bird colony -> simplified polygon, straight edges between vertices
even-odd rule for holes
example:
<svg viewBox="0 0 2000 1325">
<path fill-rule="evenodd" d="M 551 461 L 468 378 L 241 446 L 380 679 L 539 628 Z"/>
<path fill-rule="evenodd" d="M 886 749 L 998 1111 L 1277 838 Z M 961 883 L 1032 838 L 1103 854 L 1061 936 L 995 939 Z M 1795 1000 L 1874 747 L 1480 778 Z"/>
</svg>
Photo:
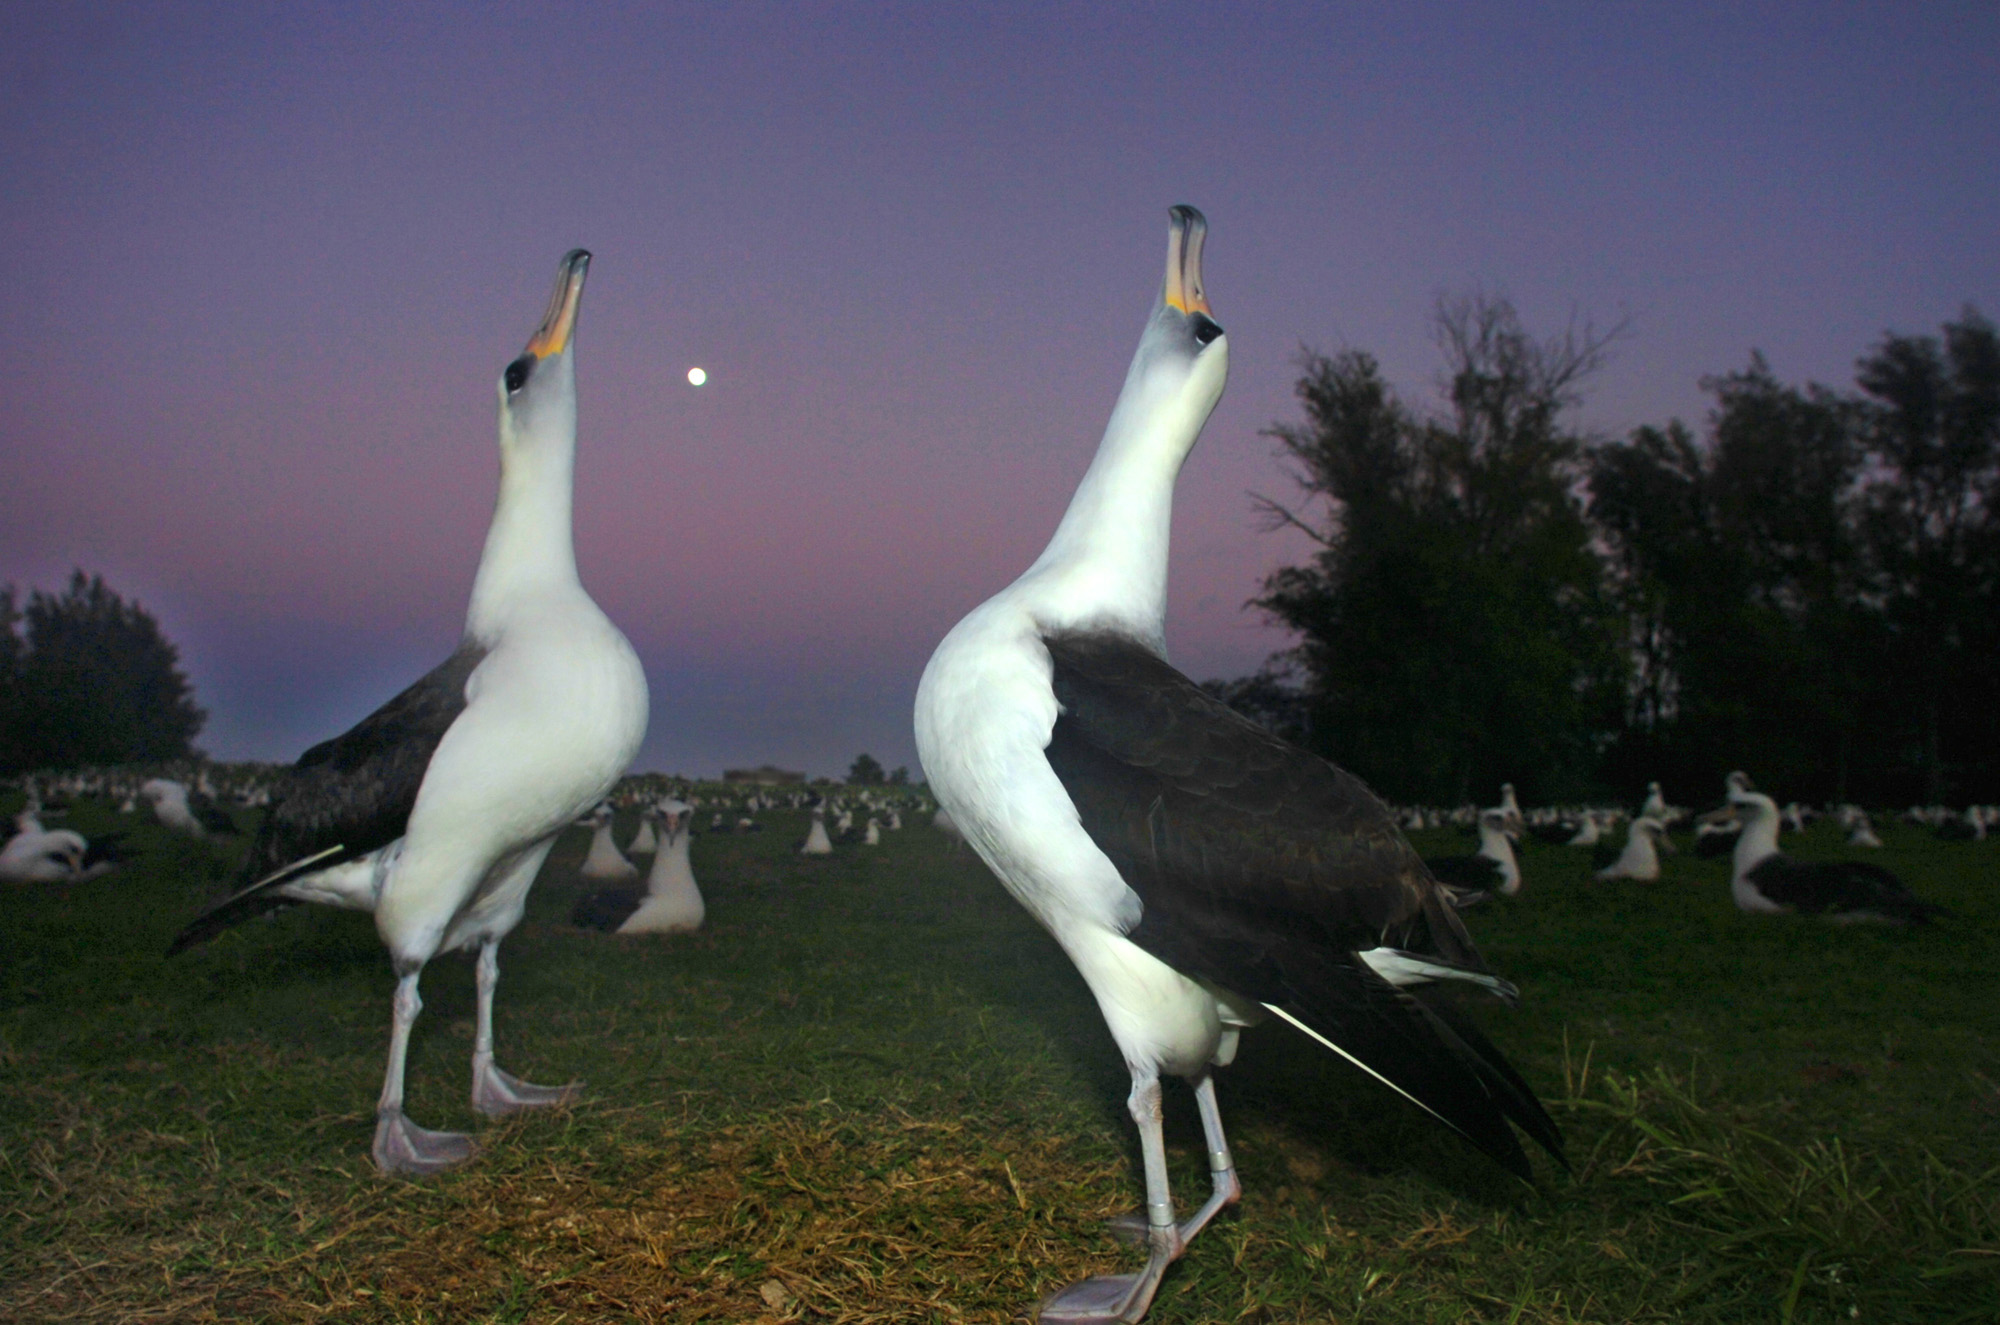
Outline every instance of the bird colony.
<svg viewBox="0 0 2000 1325">
<path fill-rule="evenodd" d="M 1389 806 L 1344 770 L 1240 717 L 1172 667 L 1166 651 L 1167 564 L 1176 479 L 1225 387 L 1231 349 L 1203 279 L 1204 217 L 1182 206 L 1170 212 L 1165 271 L 1096 453 L 1041 555 L 943 636 L 915 694 L 915 735 L 930 787 L 703 791 L 665 778 L 623 776 L 647 731 L 650 703 L 640 659 L 579 581 L 571 534 L 580 315 L 590 253 L 563 257 L 546 311 L 496 382 L 500 486 L 456 650 L 359 723 L 276 770 L 212 766 L 80 772 L 31 780 L 0 857 L 0 881 L 32 887 L 114 886 L 126 834 L 85 837 L 60 825 L 65 802 L 91 796 L 242 861 L 235 886 L 183 926 L 167 954 L 188 962 L 238 924 L 297 903 L 346 908 L 371 915 L 395 981 L 371 1155 L 380 1171 L 415 1178 L 468 1162 L 478 1151 L 474 1137 L 422 1127 L 405 1113 L 405 1067 L 427 962 L 452 950 L 475 953 L 477 1000 L 469 1095 L 489 1117 L 572 1103 L 580 1083 L 536 1086 L 499 1067 L 493 1025 L 502 949 L 559 834 L 576 826 L 591 832 L 573 924 L 608 936 L 684 936 L 703 929 L 707 910 L 689 850 L 694 835 L 762 833 L 772 811 L 806 812 L 798 860 L 879 849 L 909 821 L 969 848 L 1070 959 L 1094 996 L 1130 1081 L 1127 1108 L 1139 1140 L 1138 1207 L 1116 1227 L 1145 1249 L 1138 1268 L 1080 1279 L 1034 1308 L 1043 1323 L 1140 1320 L 1176 1259 L 1243 1190 L 1215 1088 L 1246 1031 L 1291 1035 L 1358 1068 L 1525 1181 L 1535 1172 L 1521 1137 L 1565 1167 L 1563 1138 L 1528 1082 L 1464 1012 L 1463 1001 L 1531 998 L 1485 960 L 1468 925 L 1473 907 L 1533 907 L 1537 852 L 1590 852 L 1595 887 L 1660 887 L 1664 852 L 1722 859 L 1735 905 L 1772 923 L 1932 924 L 1946 915 L 1866 856 L 1882 846 L 1870 815 L 1857 806 L 1781 806 L 1741 771 L 1726 775 L 1719 803 L 1703 813 L 1671 805 L 1655 783 L 1641 805 L 1522 808 L 1510 784 L 1487 806 Z M 1178 1195 L 1168 1181 L 1162 1077 L 1188 1081 L 1207 1151 L 1208 1190 Z M 1824 813 L 1840 823 L 1850 854 L 1834 862 L 1794 860 L 1779 841 Z M 1945 839 L 1984 840 L 1996 808 L 1912 809 L 1906 822 Z M 1405 833 L 1457 827 L 1472 836 L 1465 854 L 1420 857 Z M 639 825 L 621 847 L 613 832 L 617 810 Z"/>
</svg>

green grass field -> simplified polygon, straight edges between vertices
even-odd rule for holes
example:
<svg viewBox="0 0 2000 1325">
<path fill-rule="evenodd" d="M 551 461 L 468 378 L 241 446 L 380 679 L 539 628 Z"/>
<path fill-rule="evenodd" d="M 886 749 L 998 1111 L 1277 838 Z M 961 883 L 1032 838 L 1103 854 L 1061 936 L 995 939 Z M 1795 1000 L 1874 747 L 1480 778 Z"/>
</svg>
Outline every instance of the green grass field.
<svg viewBox="0 0 2000 1325">
<path fill-rule="evenodd" d="M 145 855 L 120 873 L 67 891 L 7 888 L 0 907 L 0 1321 L 1013 1321 L 1068 1280 L 1139 1263 L 1101 1224 L 1140 1198 L 1123 1071 L 1089 996 L 1065 959 L 973 860 L 923 823 L 828 859 L 792 855 L 805 816 L 773 814 L 763 835 L 699 837 L 693 859 L 709 904 L 709 929 L 694 938 L 611 939 L 567 927 L 585 834 L 565 835 L 501 961 L 499 1059 L 529 1080 L 587 1082 L 573 1108 L 487 1125 L 468 1108 L 473 973 L 462 956 L 433 963 L 410 1062 L 413 1117 L 478 1133 L 485 1151 L 470 1167 L 421 1184 L 378 1178 L 366 1156 L 387 1036 L 391 974 L 366 916 L 297 908 L 166 963 L 168 937 L 232 872 L 239 846 L 210 847 L 131 827 Z M 1658 886 L 1588 883 L 1583 851 L 1529 850 L 1524 895 L 1468 916 L 1490 961 L 1524 990 L 1520 1008 L 1481 1007 L 1481 1022 L 1543 1094 L 1568 1135 L 1574 1176 L 1542 1163 L 1537 1187 L 1520 1184 L 1388 1093 L 1277 1025 L 1250 1032 L 1220 1091 L 1247 1194 L 1168 1273 L 1152 1321 L 2000 1321 L 2000 1024 L 1991 977 L 2000 972 L 2000 843 L 1944 844 L 1892 827 L 1881 859 L 1956 916 L 1914 932 L 1737 915 L 1721 863 L 1674 856 Z M 1169 1086 L 1169 1140 L 1183 1206 L 1207 1187 L 1191 1096 Z M 134 823 L 85 803 L 71 817 L 85 834 Z M 1825 828 L 1787 846 L 1807 856 L 1837 849 Z M 1419 849 L 1465 851 L 1464 839 L 1440 834 Z"/>
</svg>

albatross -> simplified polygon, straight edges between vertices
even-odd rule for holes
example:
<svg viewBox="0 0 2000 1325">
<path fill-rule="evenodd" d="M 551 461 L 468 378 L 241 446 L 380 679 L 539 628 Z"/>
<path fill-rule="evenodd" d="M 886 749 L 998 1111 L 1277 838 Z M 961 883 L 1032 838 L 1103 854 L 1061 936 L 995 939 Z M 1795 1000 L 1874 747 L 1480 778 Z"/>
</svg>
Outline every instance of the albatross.
<svg viewBox="0 0 2000 1325">
<path fill-rule="evenodd" d="M 1733 850 L 1732 897 L 1739 909 L 1752 914 L 1795 913 L 1824 916 L 1836 922 L 1873 921 L 1894 924 L 1928 924 L 1932 916 L 1949 914 L 1946 908 L 1916 898 L 1895 874 L 1874 863 L 1852 860 L 1801 862 L 1778 848 L 1779 811 L 1773 798 L 1749 789 L 1748 780 L 1732 774 L 1728 799 L 1744 824 Z"/>
<path fill-rule="evenodd" d="M 576 412 L 574 336 L 590 253 L 577 249 L 562 259 L 548 311 L 522 354 L 507 365 L 499 382 L 500 485 L 495 510 L 473 585 L 462 643 L 445 662 L 345 733 L 302 754 L 259 831 L 244 872 L 247 886 L 187 924 L 169 953 L 201 943 L 243 919 L 293 902 L 317 902 L 372 912 L 396 974 L 391 1040 L 372 1153 L 383 1171 L 420 1175 L 461 1163 L 474 1153 L 471 1137 L 418 1127 L 404 1113 L 404 1071 L 411 1030 L 421 1009 L 419 973 L 438 952 L 477 949 L 477 1025 L 472 1068 L 472 1104 L 488 1116 L 566 1101 L 576 1088 L 535 1086 L 505 1073 L 494 1061 L 492 1020 L 499 943 L 522 918 L 527 892 L 558 833 L 607 794 L 638 749 L 647 726 L 648 698 L 642 667 L 628 642 L 585 591 L 577 576 L 571 531 Z"/>
<path fill-rule="evenodd" d="M 1186 206 L 1171 209 L 1166 275 L 1099 448 L 1050 544 L 1024 575 L 964 618 L 941 642 L 921 678 L 914 715 L 919 754 L 942 809 L 997 877 L 1059 943 L 1089 985 L 1130 1072 L 1129 1111 L 1140 1133 L 1146 1200 L 1141 1227 L 1149 1258 L 1139 1273 L 1091 1277 L 1057 1292 L 1038 1309 L 1043 1323 L 1138 1321 L 1170 1263 L 1241 1189 L 1222 1127 L 1212 1069 L 1231 1062 L 1241 1028 L 1273 1015 L 1422 1107 L 1524 1178 L 1530 1167 L 1509 1121 L 1560 1157 L 1561 1137 L 1534 1095 L 1495 1047 L 1437 991 L 1461 983 L 1511 1000 L 1517 991 L 1485 966 L 1461 922 L 1380 801 L 1354 777 L 1237 715 L 1168 665 L 1163 617 L 1174 480 L 1224 386 L 1229 346 L 1202 290 L 1203 217 Z M 1184 1223 L 1175 1216 L 1162 1133 L 1162 1072 L 1191 1081 L 1206 1138 L 1212 1190 Z"/>
</svg>

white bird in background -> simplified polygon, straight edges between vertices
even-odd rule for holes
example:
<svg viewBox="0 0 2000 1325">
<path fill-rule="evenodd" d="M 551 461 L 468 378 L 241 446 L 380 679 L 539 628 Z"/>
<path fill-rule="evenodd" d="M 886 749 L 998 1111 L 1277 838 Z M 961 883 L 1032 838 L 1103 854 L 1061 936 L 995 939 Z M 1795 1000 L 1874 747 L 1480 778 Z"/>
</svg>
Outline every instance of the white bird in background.
<svg viewBox="0 0 2000 1325">
<path fill-rule="evenodd" d="M 659 844 L 643 892 L 633 888 L 599 890 L 577 901 L 570 918 L 579 927 L 629 934 L 694 932 L 705 920 L 705 905 L 691 867 L 690 850 L 693 807 L 679 800 L 668 800 L 646 811 L 647 822 L 655 826 Z"/>
<path fill-rule="evenodd" d="M 1202 218 L 1191 208 L 1173 208 L 1166 277 L 1097 453 L 1047 549 L 1021 578 L 969 614 L 942 641 L 921 678 L 915 713 L 918 750 L 940 804 L 995 875 L 1058 941 L 1089 985 L 1129 1069 L 1145 1174 L 1147 1264 L 1140 1273 L 1084 1279 L 1041 1304 L 1042 1322 L 1137 1321 L 1146 1310 L 1168 1265 L 1240 1189 L 1221 1124 L 1211 1069 L 1232 1061 L 1240 1028 L 1273 1014 L 1442 1119 L 1519 1174 L 1529 1168 L 1508 1119 L 1559 1152 L 1556 1127 L 1499 1052 L 1428 985 L 1462 981 L 1511 999 L 1514 990 L 1486 969 L 1464 928 L 1380 802 L 1354 778 L 1235 714 L 1166 663 L 1162 638 L 1174 479 L 1224 386 L 1228 346 L 1201 290 Z M 1162 1072 L 1192 1081 L 1209 1152 L 1212 1192 L 1185 1223 L 1175 1222 L 1162 1129 Z"/>
<path fill-rule="evenodd" d="M 74 883 L 94 879 L 111 871 L 121 860 L 117 848 L 118 833 L 90 844 L 80 833 L 66 829 L 48 830 L 36 828 L 16 832 L 0 849 L 0 882 L 21 883 Z"/>
<path fill-rule="evenodd" d="M 811 810 L 811 823 L 807 837 L 799 849 L 800 854 L 813 855 L 832 854 L 832 847 L 825 821 L 825 810 L 821 805 L 814 805 Z"/>
<path fill-rule="evenodd" d="M 1772 798 L 1749 789 L 1747 778 L 1730 782 L 1730 802 L 1744 825 L 1733 851 L 1732 898 L 1744 912 L 1770 914 L 1791 912 L 1824 916 L 1837 921 L 1879 921 L 1898 924 L 1927 923 L 1933 915 L 1947 914 L 1945 908 L 1917 899 L 1895 875 L 1878 865 L 1860 861 L 1801 862 L 1784 853 L 1778 848 L 1779 812 Z"/>
<path fill-rule="evenodd" d="M 139 796 L 150 805 L 159 821 L 168 828 L 195 838 L 206 837 L 210 832 L 228 835 L 238 832 L 232 820 L 206 793 L 193 792 L 183 783 L 171 779 L 153 778 L 141 784 Z"/>
<path fill-rule="evenodd" d="M 620 853 L 612 837 L 613 812 L 608 805 L 599 805 L 591 817 L 593 833 L 586 857 L 580 869 L 582 878 L 601 881 L 637 879 L 640 871 Z"/>
<path fill-rule="evenodd" d="M 563 259 L 547 314 L 522 355 L 508 364 L 499 382 L 501 471 L 498 499 L 472 591 L 463 642 L 448 660 L 348 732 L 305 752 L 261 828 L 245 873 L 251 885 L 187 925 L 170 951 L 205 941 L 241 919 L 300 900 L 372 911 L 397 976 L 391 1041 L 372 1152 L 382 1170 L 423 1174 L 463 1162 L 475 1152 L 471 1137 L 419 1128 L 404 1113 L 404 1073 L 411 1029 L 422 1006 L 417 986 L 423 966 L 440 951 L 478 949 L 472 1102 L 488 1116 L 566 1101 L 576 1089 L 535 1086 L 512 1077 L 494 1063 L 492 1021 L 498 945 L 522 918 L 527 893 L 558 833 L 609 792 L 643 740 L 649 710 L 644 672 L 628 642 L 583 589 L 577 576 L 571 529 L 576 410 L 574 334 L 590 254 L 578 249 Z"/>
<path fill-rule="evenodd" d="M 705 921 L 706 907 L 693 872 L 690 855 L 693 808 L 675 799 L 663 803 L 657 810 L 660 845 L 646 882 L 646 896 L 632 915 L 617 929 L 621 933 L 684 933 L 698 931 Z"/>
<path fill-rule="evenodd" d="M 1595 873 L 1597 880 L 1629 879 L 1639 881 L 1655 881 L 1661 873 L 1657 846 L 1667 830 L 1657 820 L 1642 817 L 1632 821 L 1628 828 L 1628 836 L 1622 851 L 1611 864 Z"/>
<path fill-rule="evenodd" d="M 625 849 L 627 856 L 646 854 L 654 854 L 657 850 L 657 838 L 652 814 L 642 814 L 639 826 Z"/>
<path fill-rule="evenodd" d="M 1874 829 L 1869 814 L 1858 805 L 1846 804 L 1839 808 L 1838 821 L 1848 833 L 1847 845 L 1852 848 L 1880 849 L 1884 845 Z"/>
</svg>

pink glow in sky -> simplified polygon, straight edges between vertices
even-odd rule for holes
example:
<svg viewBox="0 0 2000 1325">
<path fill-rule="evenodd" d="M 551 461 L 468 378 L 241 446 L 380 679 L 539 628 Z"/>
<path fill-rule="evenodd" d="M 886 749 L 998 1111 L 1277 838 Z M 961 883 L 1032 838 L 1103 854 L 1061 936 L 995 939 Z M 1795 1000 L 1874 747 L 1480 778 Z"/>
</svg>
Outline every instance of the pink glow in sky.
<svg viewBox="0 0 2000 1325">
<path fill-rule="evenodd" d="M 767 760 L 837 774 L 857 751 L 911 764 L 908 705 L 925 658 L 950 623 L 1034 558 L 1088 461 L 1161 274 L 1167 205 L 1193 202 L 1211 219 L 1207 288 L 1231 340 L 1232 383 L 1180 483 L 1169 626 L 1176 662 L 1196 677 L 1245 673 L 1286 642 L 1241 605 L 1301 544 L 1257 529 L 1245 490 L 1283 491 L 1262 427 L 1289 416 L 1298 347 L 1371 349 L 1408 395 L 1423 396 L 1436 368 L 1425 319 L 1437 293 L 1477 286 L 1510 294 L 1533 327 L 1554 330 L 1574 312 L 1633 328 L 1585 413 L 1605 433 L 1704 412 L 1698 381 L 1764 350 L 1781 377 L 1847 384 L 1853 359 L 1886 330 L 1931 331 L 1969 300 L 2000 313 L 2000 18 L 1991 6 L 1400 6 L 702 6 L 641 8 L 21 6 L 0 52 L 0 359 L 5 365 L 0 581 L 53 587 L 74 564 L 100 572 L 162 616 L 212 716 L 201 742 L 218 757 L 287 759 L 360 717 L 452 648 L 494 493 L 494 379 L 539 320 L 557 256 L 579 244 L 596 252 L 578 338 L 582 405 L 576 523 L 584 581 L 647 660 L 655 712 L 641 767 L 701 773 Z"/>
</svg>

